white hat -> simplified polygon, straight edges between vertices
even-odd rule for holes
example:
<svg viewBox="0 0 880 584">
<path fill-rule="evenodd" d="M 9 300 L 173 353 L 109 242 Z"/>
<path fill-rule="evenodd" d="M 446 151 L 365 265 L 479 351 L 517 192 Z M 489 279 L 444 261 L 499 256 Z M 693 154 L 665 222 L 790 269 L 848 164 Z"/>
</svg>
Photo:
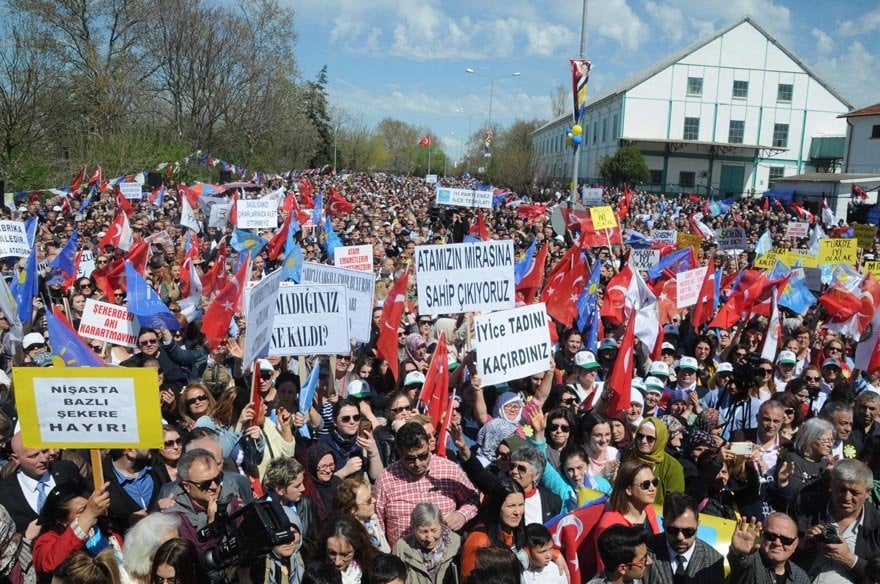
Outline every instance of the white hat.
<svg viewBox="0 0 880 584">
<path fill-rule="evenodd" d="M 350 382 L 347 387 L 347 392 L 348 396 L 356 398 L 366 397 L 372 395 L 371 389 L 368 383 L 362 380 L 357 379 Z"/>
<path fill-rule="evenodd" d="M 647 393 L 657 393 L 662 395 L 665 388 L 663 381 L 658 378 L 653 376 L 649 376 L 645 381 L 645 387 Z"/>
<path fill-rule="evenodd" d="M 574 358 L 575 365 L 584 369 L 598 369 L 600 366 L 592 352 L 584 350 L 577 353 Z"/>
<path fill-rule="evenodd" d="M 51 210 L 55 212 L 59 212 L 62 211 L 62 207 L 57 205 L 54 205 Z"/>
<path fill-rule="evenodd" d="M 728 362 L 719 363 L 716 369 L 716 374 L 725 372 L 732 373 L 733 371 L 733 365 Z"/>
<path fill-rule="evenodd" d="M 631 383 L 632 387 L 636 388 L 644 393 L 646 389 L 644 380 L 640 377 L 634 377 Z"/>
<path fill-rule="evenodd" d="M 695 371 L 699 369 L 697 360 L 693 357 L 687 356 L 682 356 L 677 365 L 677 369 L 691 369 Z"/>
<path fill-rule="evenodd" d="M 22 347 L 24 350 L 28 350 L 30 346 L 40 344 L 45 345 L 46 343 L 45 338 L 40 333 L 32 332 L 25 335 L 22 341 Z"/>
<path fill-rule="evenodd" d="M 406 375 L 403 386 L 406 387 L 412 385 L 423 385 L 426 379 L 424 374 L 419 371 L 413 371 Z"/>
<path fill-rule="evenodd" d="M 644 406 L 644 397 L 641 391 L 633 383 L 633 387 L 631 391 L 631 398 L 630 403 L 638 403 Z"/>
<path fill-rule="evenodd" d="M 671 343 L 667 342 L 664 342 L 661 347 L 661 351 L 668 350 L 670 350 L 674 352 L 676 351 L 676 347 Z"/>
<path fill-rule="evenodd" d="M 649 371 L 649 375 L 654 376 L 660 375 L 664 376 L 668 378 L 670 375 L 668 364 L 662 361 L 653 361 L 650 366 Z"/>
<path fill-rule="evenodd" d="M 271 363 L 266 359 L 257 359 L 257 364 L 260 369 L 266 371 L 274 371 L 274 368 Z"/>
<path fill-rule="evenodd" d="M 777 364 L 783 364 L 796 365 L 797 361 L 796 355 L 792 351 L 784 350 L 779 353 L 777 360 Z"/>
</svg>

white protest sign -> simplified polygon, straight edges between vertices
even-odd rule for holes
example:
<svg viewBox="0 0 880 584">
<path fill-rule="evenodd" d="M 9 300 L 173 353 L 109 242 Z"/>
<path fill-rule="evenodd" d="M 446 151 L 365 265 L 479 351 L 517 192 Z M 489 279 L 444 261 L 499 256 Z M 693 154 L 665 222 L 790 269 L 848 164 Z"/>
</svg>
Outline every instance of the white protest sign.
<svg viewBox="0 0 880 584">
<path fill-rule="evenodd" d="M 351 351 L 349 327 L 347 289 L 342 286 L 319 286 L 284 283 L 280 288 L 277 296 L 275 316 L 273 324 L 269 356 L 314 355 L 327 355 L 339 353 L 347 353 Z"/>
<path fill-rule="evenodd" d="M 603 188 L 584 188 L 582 191 L 582 197 L 583 205 L 587 207 L 596 206 L 601 206 L 605 205 L 603 193 Z"/>
<path fill-rule="evenodd" d="M 443 187 L 436 188 L 436 203 L 440 205 L 444 205 L 487 208 L 492 208 L 492 203 L 493 193 L 489 191 L 462 189 Z"/>
<path fill-rule="evenodd" d="M 127 199 L 136 200 L 143 198 L 142 185 L 136 182 L 126 182 L 117 184 L 121 194 Z"/>
<path fill-rule="evenodd" d="M 672 245 L 676 244 L 677 240 L 677 231 L 673 230 L 653 230 L 651 233 L 651 238 L 654 242 L 659 243 L 664 243 Z"/>
<path fill-rule="evenodd" d="M 346 287 L 348 292 L 347 296 L 349 325 L 349 334 L 352 339 L 364 342 L 370 342 L 372 312 L 374 295 L 375 278 L 372 273 L 351 270 L 310 262 L 304 262 L 302 267 L 301 284 L 334 285 L 341 285 Z"/>
<path fill-rule="evenodd" d="M 436 184 L 438 180 L 438 176 L 435 174 L 427 174 L 425 178 L 425 182 L 428 184 Z"/>
<path fill-rule="evenodd" d="M 201 232 L 201 223 L 198 219 L 194 211 L 190 205 L 186 197 L 182 197 L 181 202 L 181 209 L 180 224 L 185 227 L 191 229 L 196 232 Z"/>
<path fill-rule="evenodd" d="M 640 271 L 647 270 L 656 265 L 660 259 L 660 250 L 642 249 L 632 249 L 630 252 L 630 258 L 629 262 L 632 267 Z"/>
<path fill-rule="evenodd" d="M 247 301 L 247 315 L 249 324 L 245 341 L 243 364 L 247 367 L 258 358 L 268 356 L 270 348 L 276 304 L 276 300 L 281 280 L 281 270 L 279 269 L 260 280 L 250 291 Z"/>
<path fill-rule="evenodd" d="M 275 199 L 270 200 L 260 199 L 251 200 L 243 199 L 237 202 L 237 227 L 240 229 L 276 229 L 278 225 L 277 209 L 279 200 Z"/>
<path fill-rule="evenodd" d="M 788 223 L 785 235 L 786 238 L 804 238 L 808 237 L 809 223 L 792 221 Z"/>
<path fill-rule="evenodd" d="M 546 371 L 553 355 L 547 323 L 548 319 L 544 302 L 513 309 L 481 314 L 475 317 L 475 327 L 478 350 L 477 369 L 483 384 L 492 385 Z"/>
<path fill-rule="evenodd" d="M 140 327 L 135 315 L 122 306 L 87 299 L 78 330 L 80 336 L 133 348 L 137 346 L 137 337 Z"/>
<path fill-rule="evenodd" d="M 716 230 L 716 236 L 718 243 L 718 247 L 719 251 L 736 250 L 744 250 L 746 247 L 746 235 L 744 229 L 737 227 L 733 228 L 720 228 Z"/>
<path fill-rule="evenodd" d="M 96 267 L 95 259 L 92 250 L 83 250 L 81 254 L 77 272 L 77 278 L 88 278 Z"/>
<path fill-rule="evenodd" d="M 677 299 L 676 308 L 680 309 L 692 306 L 696 304 L 698 300 L 701 287 L 708 267 L 704 266 L 676 274 L 677 290 Z"/>
<path fill-rule="evenodd" d="M 372 244 L 367 244 L 363 245 L 338 247 L 335 251 L 334 260 L 336 267 L 344 268 L 358 271 L 373 272 L 373 248 Z"/>
<path fill-rule="evenodd" d="M 145 238 L 146 240 L 152 244 L 169 245 L 174 246 L 174 241 L 166 229 Z"/>
<path fill-rule="evenodd" d="M 232 205 L 231 204 L 215 204 L 210 206 L 210 210 L 208 226 L 220 229 L 225 228 L 227 224 Z"/>
<path fill-rule="evenodd" d="M 49 272 L 49 261 L 44 259 L 37 262 L 37 269 L 38 273 L 44 275 Z"/>
<path fill-rule="evenodd" d="M 0 257 L 28 257 L 30 252 L 30 248 L 24 222 L 4 220 L 0 222 Z"/>
<path fill-rule="evenodd" d="M 515 288 L 513 242 L 509 240 L 458 244 L 416 246 L 415 261 L 419 308 L 419 314 L 458 313 L 472 311 L 488 312 L 513 308 L 515 304 Z"/>
</svg>

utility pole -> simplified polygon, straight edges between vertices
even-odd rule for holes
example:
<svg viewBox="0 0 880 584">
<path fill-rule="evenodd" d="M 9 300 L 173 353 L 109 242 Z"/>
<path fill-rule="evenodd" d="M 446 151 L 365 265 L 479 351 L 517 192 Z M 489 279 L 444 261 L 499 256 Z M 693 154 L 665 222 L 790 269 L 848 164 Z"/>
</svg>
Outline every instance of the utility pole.
<svg viewBox="0 0 880 584">
<path fill-rule="evenodd" d="M 570 205 L 577 201 L 578 187 L 578 180 L 580 157 L 581 148 L 585 144 L 578 145 L 574 151 L 573 156 L 573 161 L 572 180 L 570 188 Z M 588 0 L 583 0 L 582 23 L 579 58 L 586 59 L 587 37 L 587 10 Z M 581 134 L 586 136 L 586 131 Z M 578 124 L 582 121 L 578 119 Z"/>
</svg>

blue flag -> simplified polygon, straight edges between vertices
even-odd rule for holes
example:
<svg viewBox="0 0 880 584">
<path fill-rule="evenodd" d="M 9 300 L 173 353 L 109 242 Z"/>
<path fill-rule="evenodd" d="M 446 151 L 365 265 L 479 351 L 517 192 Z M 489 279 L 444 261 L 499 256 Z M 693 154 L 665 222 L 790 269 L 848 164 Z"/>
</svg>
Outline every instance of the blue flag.
<svg viewBox="0 0 880 584">
<path fill-rule="evenodd" d="M 20 321 L 23 323 L 31 322 L 33 310 L 33 299 L 38 293 L 38 285 L 36 251 L 36 247 L 32 247 L 31 251 L 26 261 L 25 268 L 17 273 L 13 278 L 10 289 L 17 306 L 17 311 Z"/>
<path fill-rule="evenodd" d="M 334 259 L 335 249 L 343 245 L 341 240 L 335 233 L 332 227 L 331 221 L 328 216 L 325 221 L 325 252 L 330 259 Z"/>
<path fill-rule="evenodd" d="M 74 230 L 72 236 L 50 263 L 49 266 L 60 270 L 68 276 L 74 275 L 75 268 L 75 261 L 78 244 L 78 231 Z"/>
<path fill-rule="evenodd" d="M 809 308 L 815 304 L 816 298 L 809 289 L 804 280 L 793 276 L 784 288 L 778 300 L 778 304 L 789 309 L 798 314 L 804 314 Z"/>
<path fill-rule="evenodd" d="M 136 315 L 142 328 L 148 328 L 174 330 L 180 330 L 180 324 L 175 316 L 137 270 L 133 267 L 129 261 L 125 261 L 125 267 L 127 286 L 127 306 L 129 311 Z"/>
<path fill-rule="evenodd" d="M 683 249 L 670 253 L 660 259 L 659 263 L 647 270 L 648 279 L 655 279 L 660 277 L 667 268 L 676 273 L 691 269 L 691 248 L 688 247 Z"/>
<path fill-rule="evenodd" d="M 724 199 L 720 201 L 713 201 L 709 203 L 709 210 L 712 216 L 715 217 L 725 214 L 730 209 L 732 205 L 735 201 L 735 197 L 729 197 L 731 198 Z"/>
<path fill-rule="evenodd" d="M 46 318 L 50 344 L 54 355 L 60 357 L 68 367 L 103 367 L 107 364 L 87 345 L 82 341 L 78 335 L 50 311 L 46 311 Z"/>
<path fill-rule="evenodd" d="M 26 233 L 30 247 L 34 245 L 38 225 L 38 221 L 36 217 L 30 217 L 24 222 Z"/>
<path fill-rule="evenodd" d="M 235 229 L 230 240 L 230 245 L 238 252 L 247 252 L 252 258 L 259 254 L 268 242 L 267 240 L 249 231 L 240 229 Z"/>
<path fill-rule="evenodd" d="M 323 193 L 321 193 L 316 197 L 312 217 L 312 222 L 316 225 L 321 225 L 321 218 L 323 210 Z"/>
<path fill-rule="evenodd" d="M 300 246 L 294 239 L 294 235 L 300 231 L 300 227 L 295 217 L 291 216 L 284 252 L 285 256 L 281 269 L 282 271 L 280 276 L 282 281 L 291 280 L 298 284 L 301 279 L 302 265 L 304 260 L 302 250 Z"/>
<path fill-rule="evenodd" d="M 306 382 L 300 392 L 299 399 L 299 411 L 305 416 L 307 416 L 315 395 L 318 383 L 320 372 L 320 361 L 316 361 L 313 368 L 308 377 Z M 310 438 L 308 425 L 303 425 L 299 430 L 301 435 L 306 438 Z"/>
<path fill-rule="evenodd" d="M 589 327 L 587 338 L 585 345 L 586 349 L 596 354 L 597 349 L 599 316 L 597 308 L 597 302 L 601 271 L 602 261 L 596 261 L 594 265 L 589 279 L 585 285 L 577 301 L 578 315 L 577 325 L 579 330 L 583 331 Z"/>
<path fill-rule="evenodd" d="M 773 241 L 771 236 L 769 232 L 765 230 L 758 240 L 756 244 L 754 249 L 757 255 L 762 255 L 766 253 L 772 249 L 773 245 Z"/>
<path fill-rule="evenodd" d="M 515 263 L 514 269 L 515 279 L 515 284 L 519 285 L 523 278 L 528 272 L 534 260 L 537 240 L 533 240 L 533 241 L 525 253 L 525 257 L 520 261 Z"/>
<path fill-rule="evenodd" d="M 634 230 L 628 230 L 627 235 L 627 240 L 623 243 L 637 249 L 645 249 L 651 247 L 652 242 L 646 235 Z"/>
</svg>

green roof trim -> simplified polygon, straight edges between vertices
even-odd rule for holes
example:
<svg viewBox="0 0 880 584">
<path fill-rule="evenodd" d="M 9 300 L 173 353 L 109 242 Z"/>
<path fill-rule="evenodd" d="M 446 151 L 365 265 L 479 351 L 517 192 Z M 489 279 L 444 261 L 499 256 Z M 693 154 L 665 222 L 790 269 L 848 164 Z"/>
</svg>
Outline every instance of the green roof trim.
<svg viewBox="0 0 880 584">
<path fill-rule="evenodd" d="M 845 137 L 841 136 L 833 136 L 829 137 L 812 137 L 809 155 L 809 159 L 843 159 L 845 147 Z"/>
</svg>

